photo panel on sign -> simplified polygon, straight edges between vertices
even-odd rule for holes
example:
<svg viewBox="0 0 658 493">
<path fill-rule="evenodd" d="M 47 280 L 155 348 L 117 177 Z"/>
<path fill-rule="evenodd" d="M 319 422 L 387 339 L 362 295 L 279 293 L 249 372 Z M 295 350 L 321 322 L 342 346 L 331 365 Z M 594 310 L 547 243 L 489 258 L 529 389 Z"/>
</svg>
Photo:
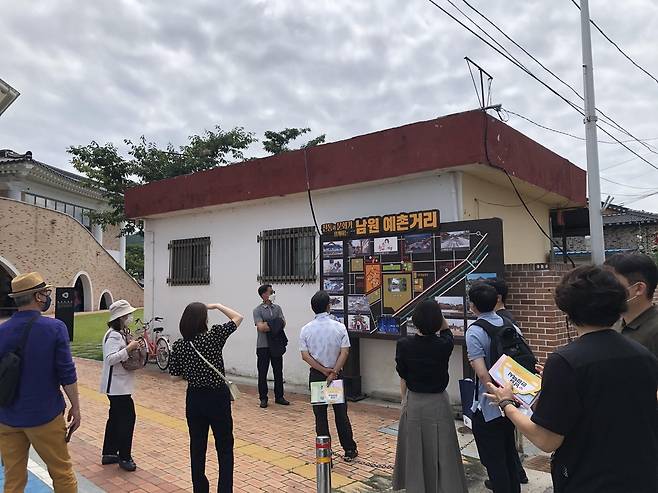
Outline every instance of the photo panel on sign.
<svg viewBox="0 0 658 493">
<path fill-rule="evenodd" d="M 343 274 L 343 260 L 339 258 L 332 258 L 323 260 L 323 275 L 338 275 Z"/>
<path fill-rule="evenodd" d="M 343 293 L 344 289 L 344 282 L 343 278 L 323 278 L 323 289 L 329 293 Z"/>
<path fill-rule="evenodd" d="M 405 250 L 407 253 L 418 254 L 425 254 L 433 252 L 433 247 L 432 234 L 426 233 L 428 234 L 417 234 L 407 235 L 404 237 L 405 245 Z"/>
<path fill-rule="evenodd" d="M 330 308 L 332 312 L 342 312 L 344 309 L 344 298 L 341 294 L 341 296 L 330 296 Z"/>
<path fill-rule="evenodd" d="M 367 297 L 364 295 L 349 295 L 348 298 L 348 306 L 347 311 L 351 314 L 370 314 L 370 304 Z"/>
<path fill-rule="evenodd" d="M 383 274 L 383 301 L 384 309 L 388 312 L 394 312 L 410 301 L 413 297 L 412 274 Z"/>
<path fill-rule="evenodd" d="M 440 241 L 441 251 L 451 251 L 470 250 L 470 231 L 454 231 L 450 232 L 440 232 Z"/>
<path fill-rule="evenodd" d="M 368 315 L 358 314 L 348 314 L 348 330 L 355 332 L 369 333 L 371 329 L 370 328 L 370 318 Z"/>
<path fill-rule="evenodd" d="M 364 259 L 362 258 L 351 258 L 350 261 L 350 271 L 353 272 L 358 272 L 360 273 L 364 271 Z"/>
<path fill-rule="evenodd" d="M 349 249 L 349 257 L 356 257 L 367 256 L 372 255 L 372 247 L 373 243 L 372 239 L 354 239 L 349 241 L 348 245 Z"/>
<path fill-rule="evenodd" d="M 374 238 L 374 254 L 383 254 L 398 253 L 398 237 L 384 237 L 382 238 Z"/>
<path fill-rule="evenodd" d="M 465 330 L 465 323 L 464 318 L 456 318 L 454 319 L 446 318 L 446 320 L 448 327 L 452 332 L 454 336 L 464 336 Z"/>
<path fill-rule="evenodd" d="M 323 242 L 323 257 L 343 257 L 343 241 L 330 241 L 328 242 Z"/>
<path fill-rule="evenodd" d="M 442 311 L 444 318 L 455 318 L 464 317 L 464 300 L 463 296 L 441 296 L 436 298 L 436 302 L 437 301 Z"/>
</svg>

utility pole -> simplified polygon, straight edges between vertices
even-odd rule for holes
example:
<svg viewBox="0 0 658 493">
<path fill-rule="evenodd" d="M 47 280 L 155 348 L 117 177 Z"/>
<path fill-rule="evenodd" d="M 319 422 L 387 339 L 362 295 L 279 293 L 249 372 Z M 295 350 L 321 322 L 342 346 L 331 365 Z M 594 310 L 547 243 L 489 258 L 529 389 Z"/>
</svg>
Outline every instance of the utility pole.
<svg viewBox="0 0 658 493">
<path fill-rule="evenodd" d="M 587 164 L 587 172 L 589 203 L 589 216 L 591 247 L 591 259 L 594 264 L 599 265 L 603 264 L 605 260 L 605 253 L 601 206 L 601 195 L 597 135 L 597 120 L 595 102 L 593 71 L 593 62 L 591 42 L 590 20 L 588 0 L 581 0 L 580 4 L 584 90 L 585 104 L 585 117 Z"/>
</svg>

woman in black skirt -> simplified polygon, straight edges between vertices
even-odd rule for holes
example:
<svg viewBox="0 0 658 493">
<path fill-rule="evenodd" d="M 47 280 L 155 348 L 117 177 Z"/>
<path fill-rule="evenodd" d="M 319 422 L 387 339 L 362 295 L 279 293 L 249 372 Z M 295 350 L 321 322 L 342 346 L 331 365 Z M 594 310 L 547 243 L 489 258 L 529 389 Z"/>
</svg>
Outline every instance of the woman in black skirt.
<svg viewBox="0 0 658 493">
<path fill-rule="evenodd" d="M 448 366 L 453 347 L 453 338 L 437 302 L 427 299 L 417 307 L 413 314 L 412 321 L 420 333 L 398 340 L 396 352 L 396 369 L 401 379 L 402 409 L 399 427 L 393 484 L 395 490 L 404 489 L 410 493 L 464 493 L 468 491 L 454 423 L 454 417 L 446 389 L 449 380 Z"/>
<path fill-rule="evenodd" d="M 207 305 L 197 302 L 187 305 L 180 322 L 180 331 L 183 338 L 174 342 L 170 359 L 170 375 L 183 377 L 188 383 L 186 402 L 186 416 L 190 439 L 190 453 L 193 488 L 194 493 L 209 493 L 209 483 L 205 473 L 205 467 L 209 428 L 212 428 L 219 462 L 219 476 L 218 493 L 229 493 L 233 491 L 233 468 L 234 464 L 231 404 L 231 397 L 229 389 L 217 372 L 225 373 L 222 350 L 228 338 L 237 328 L 243 320 L 243 316 L 231 309 L 220 304 Z M 222 325 L 214 325 L 208 329 L 208 309 L 217 309 L 229 318 L 229 322 Z"/>
</svg>

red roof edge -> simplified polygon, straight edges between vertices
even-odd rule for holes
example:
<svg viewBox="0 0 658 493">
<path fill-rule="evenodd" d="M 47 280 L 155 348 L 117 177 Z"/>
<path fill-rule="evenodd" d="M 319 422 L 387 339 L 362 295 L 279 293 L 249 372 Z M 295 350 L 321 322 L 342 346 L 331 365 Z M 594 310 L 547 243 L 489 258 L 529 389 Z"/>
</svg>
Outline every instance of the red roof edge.
<svg viewBox="0 0 658 493">
<path fill-rule="evenodd" d="M 303 150 L 295 151 L 150 183 L 129 189 L 124 197 L 127 217 L 137 218 L 177 211 L 287 195 L 306 191 L 306 167 L 311 189 L 316 190 L 368 182 L 477 163 L 485 164 L 483 112 L 475 110 L 376 132 Z M 488 153 L 492 163 L 505 169 L 513 176 L 577 203 L 585 203 L 585 172 L 565 159 L 505 124 L 488 115 Z"/>
</svg>

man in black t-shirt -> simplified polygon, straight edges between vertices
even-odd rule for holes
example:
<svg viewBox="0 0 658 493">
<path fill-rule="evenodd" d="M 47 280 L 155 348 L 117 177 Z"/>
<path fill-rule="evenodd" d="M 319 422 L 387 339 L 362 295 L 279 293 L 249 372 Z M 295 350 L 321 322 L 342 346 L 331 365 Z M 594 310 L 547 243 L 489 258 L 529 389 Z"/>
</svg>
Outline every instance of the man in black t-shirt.
<svg viewBox="0 0 658 493">
<path fill-rule="evenodd" d="M 565 275 L 555 293 L 557 306 L 568 315 L 580 338 L 550 354 L 543 373 L 542 391 L 531 419 L 519 411 L 510 386 L 496 387 L 490 383 L 488 397 L 498 404 L 506 415 L 524 435 L 545 452 L 555 452 L 552 462 L 552 474 L 555 493 L 656 493 L 658 486 L 656 467 L 658 460 L 658 437 L 656 431 L 656 407 L 658 383 L 658 361 L 646 348 L 610 329 L 626 309 L 626 290 L 611 272 L 595 266 L 582 266 Z"/>
</svg>

